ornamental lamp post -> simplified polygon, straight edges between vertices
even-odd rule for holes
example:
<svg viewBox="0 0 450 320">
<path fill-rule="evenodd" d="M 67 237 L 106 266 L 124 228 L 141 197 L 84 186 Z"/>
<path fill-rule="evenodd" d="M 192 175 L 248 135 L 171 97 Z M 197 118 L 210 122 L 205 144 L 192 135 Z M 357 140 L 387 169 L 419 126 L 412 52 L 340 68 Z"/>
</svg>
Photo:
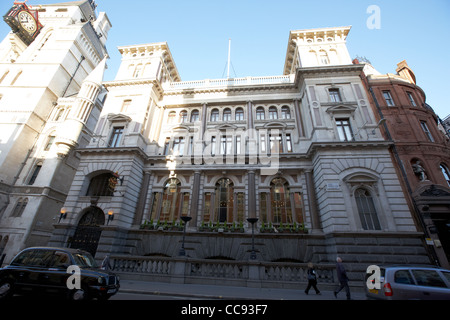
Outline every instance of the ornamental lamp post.
<svg viewBox="0 0 450 320">
<path fill-rule="evenodd" d="M 185 244 L 185 240 L 186 226 L 188 222 L 192 219 L 192 217 L 186 216 L 182 216 L 181 219 L 184 223 L 183 233 L 182 246 L 179 252 L 180 257 L 181 256 L 185 256 L 186 254 L 184 244 Z"/>
</svg>

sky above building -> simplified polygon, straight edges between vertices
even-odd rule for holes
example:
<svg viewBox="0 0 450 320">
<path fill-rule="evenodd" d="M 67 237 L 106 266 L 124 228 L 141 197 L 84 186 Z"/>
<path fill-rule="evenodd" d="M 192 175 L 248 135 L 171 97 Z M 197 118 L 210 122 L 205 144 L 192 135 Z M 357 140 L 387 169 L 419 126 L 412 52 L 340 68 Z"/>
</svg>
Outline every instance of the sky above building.
<svg viewBox="0 0 450 320">
<path fill-rule="evenodd" d="M 396 73 L 397 63 L 405 59 L 415 73 L 418 85 L 425 91 L 428 103 L 442 119 L 450 114 L 450 103 L 446 96 L 450 89 L 450 82 L 446 77 L 450 72 L 449 56 L 450 48 L 450 0 L 344 0 L 340 1 L 330 0 L 315 1 L 295 0 L 166 0 L 162 1 L 148 0 L 96 0 L 98 12 L 106 12 L 113 26 L 109 34 L 107 45 L 110 58 L 105 76 L 106 81 L 113 80 L 119 68 L 121 57 L 116 47 L 121 46 L 167 41 L 182 81 L 223 78 L 227 77 L 228 40 L 231 39 L 231 60 L 230 77 L 282 75 L 289 33 L 293 30 L 328 27 L 353 26 L 346 41 L 351 58 L 366 57 L 381 74 Z M 14 0 L 0 0 L 0 13 L 5 14 L 13 4 Z M 50 4 L 64 2 L 60 0 L 28 0 L 27 5 Z M 5 37 L 10 28 L 2 21 L 0 25 L 0 38 Z"/>
</svg>

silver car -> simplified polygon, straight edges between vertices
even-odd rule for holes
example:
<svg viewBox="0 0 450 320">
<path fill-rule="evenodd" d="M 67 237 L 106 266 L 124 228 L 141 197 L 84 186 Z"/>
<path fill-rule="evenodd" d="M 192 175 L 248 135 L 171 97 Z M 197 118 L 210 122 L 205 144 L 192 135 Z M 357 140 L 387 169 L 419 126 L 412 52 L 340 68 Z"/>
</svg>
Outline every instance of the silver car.
<svg viewBox="0 0 450 320">
<path fill-rule="evenodd" d="M 391 266 L 380 266 L 380 289 L 371 289 L 366 284 L 366 296 L 370 299 L 399 300 L 450 300 L 450 270 L 436 267 L 401 265 L 395 265 Z M 366 279 L 371 275 L 367 274 Z"/>
</svg>

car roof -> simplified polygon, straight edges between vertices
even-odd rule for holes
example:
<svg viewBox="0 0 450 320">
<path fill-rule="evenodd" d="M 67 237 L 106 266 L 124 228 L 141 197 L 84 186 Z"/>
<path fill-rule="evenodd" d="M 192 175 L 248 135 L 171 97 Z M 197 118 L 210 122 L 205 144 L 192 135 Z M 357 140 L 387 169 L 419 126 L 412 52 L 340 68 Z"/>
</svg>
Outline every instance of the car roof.
<svg viewBox="0 0 450 320">
<path fill-rule="evenodd" d="M 450 271 L 450 270 L 439 266 L 434 265 L 418 264 L 382 264 L 384 265 L 379 265 L 380 268 L 388 269 L 389 268 L 393 269 L 396 268 L 401 269 L 399 268 L 408 269 L 436 269 L 441 270 Z"/>
<path fill-rule="evenodd" d="M 87 253 L 89 252 L 79 249 L 70 248 L 60 247 L 54 247 L 44 246 L 40 246 L 38 247 L 32 247 L 26 248 L 21 251 L 36 250 L 40 249 L 41 250 L 53 250 L 64 251 L 70 253 Z"/>
</svg>

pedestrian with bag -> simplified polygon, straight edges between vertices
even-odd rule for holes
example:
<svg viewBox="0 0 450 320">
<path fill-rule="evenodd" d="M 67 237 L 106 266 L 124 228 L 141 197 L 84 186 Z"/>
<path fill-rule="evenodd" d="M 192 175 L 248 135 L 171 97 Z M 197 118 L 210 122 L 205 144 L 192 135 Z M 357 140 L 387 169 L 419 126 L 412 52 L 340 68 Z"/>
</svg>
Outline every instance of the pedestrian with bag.
<svg viewBox="0 0 450 320">
<path fill-rule="evenodd" d="M 311 262 L 309 263 L 308 264 L 307 276 L 308 280 L 308 285 L 304 293 L 308 295 L 310 288 L 313 287 L 316 292 L 317 295 L 321 295 L 320 291 L 317 287 L 317 277 L 316 272 L 312 263 Z"/>
<path fill-rule="evenodd" d="M 334 291 L 334 295 L 337 299 L 337 294 L 343 289 L 345 288 L 347 299 L 347 300 L 351 300 L 350 289 L 348 283 L 349 280 L 344 266 L 342 263 L 342 259 L 338 256 L 336 259 L 336 267 L 337 275 L 340 285 L 338 289 Z"/>
</svg>

